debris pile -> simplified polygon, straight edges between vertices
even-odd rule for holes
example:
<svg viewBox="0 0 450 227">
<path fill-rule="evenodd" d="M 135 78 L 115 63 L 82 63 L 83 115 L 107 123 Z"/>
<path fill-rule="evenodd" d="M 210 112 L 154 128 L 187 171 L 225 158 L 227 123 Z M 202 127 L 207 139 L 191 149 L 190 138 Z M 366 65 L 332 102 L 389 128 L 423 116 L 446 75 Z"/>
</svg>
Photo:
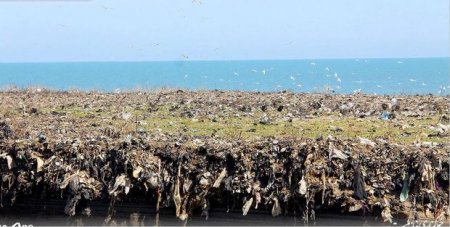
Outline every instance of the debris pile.
<svg viewBox="0 0 450 227">
<path fill-rule="evenodd" d="M 317 210 L 338 208 L 347 212 L 379 213 L 387 221 L 392 221 L 393 216 L 404 212 L 414 220 L 421 211 L 430 218 L 442 218 L 448 208 L 449 171 L 448 152 L 440 148 L 419 148 L 415 146 L 390 145 L 386 143 L 363 140 L 336 140 L 332 137 L 313 140 L 286 140 L 262 141 L 249 144 L 244 141 L 224 141 L 195 138 L 165 138 L 165 145 L 153 144 L 158 139 L 142 134 L 138 134 L 122 141 L 112 142 L 98 138 L 83 141 L 71 140 L 50 144 L 22 140 L 4 144 L 0 156 L 1 184 L 1 201 L 8 199 L 13 205 L 16 196 L 36 193 L 61 195 L 67 197 L 66 214 L 75 215 L 77 206 L 81 200 L 109 199 L 113 207 L 116 200 L 125 199 L 131 190 L 145 194 L 149 192 L 158 198 L 155 207 L 175 207 L 177 218 L 186 219 L 198 208 L 207 218 L 213 200 L 229 209 L 241 207 L 244 216 L 253 209 L 270 210 L 273 216 L 295 211 L 300 212 L 305 219 L 314 219 Z M 199 145 L 188 145 L 191 140 L 201 140 Z"/>
<path fill-rule="evenodd" d="M 116 201 L 126 200 L 136 195 L 152 197 L 157 211 L 161 208 L 173 208 L 177 218 L 185 220 L 198 211 L 207 219 L 212 208 L 218 207 L 230 210 L 241 209 L 244 216 L 257 209 L 269 212 L 274 216 L 289 214 L 301 215 L 306 221 L 314 219 L 317 212 L 332 210 L 350 213 L 379 215 L 389 223 L 395 217 L 407 218 L 412 221 L 422 218 L 442 220 L 449 215 L 449 144 L 434 144 L 430 146 L 422 146 L 415 144 L 396 144 L 382 138 L 374 140 L 362 137 L 350 138 L 337 138 L 333 136 L 312 138 L 287 137 L 267 137 L 248 140 L 237 138 L 231 139 L 212 136 L 195 136 L 178 133 L 153 133 L 131 129 L 125 133 L 117 128 L 99 121 L 91 122 L 89 115 L 85 116 L 84 121 L 70 130 L 61 127 L 67 120 L 64 114 L 50 112 L 45 116 L 45 107 L 41 105 L 30 117 L 39 117 L 48 125 L 46 129 L 23 132 L 28 126 L 20 124 L 10 113 L 5 113 L 0 121 L 0 206 L 14 206 L 17 196 L 42 195 L 43 201 L 48 197 L 62 197 L 66 199 L 65 213 L 72 216 L 81 213 L 89 213 L 89 201 L 106 200 L 110 202 L 110 212 L 113 216 Z M 358 104 L 347 104 L 334 106 L 343 115 L 351 114 L 378 118 L 379 114 Z M 321 103 L 315 102 L 303 110 L 321 109 L 332 106 L 324 98 Z M 396 100 L 397 115 L 401 115 L 411 110 L 402 103 Z M 448 133 L 448 125 L 442 120 L 436 128 L 440 134 Z M 193 117 L 200 114 L 208 115 L 212 107 L 189 112 Z M 246 106 L 237 107 L 237 112 L 250 112 L 256 108 L 251 103 Z M 421 109 L 423 115 L 438 107 L 446 114 L 445 109 L 435 106 Z M 221 108 L 216 102 L 203 100 L 205 105 Z M 280 112 L 289 107 L 285 102 L 284 108 L 275 103 L 275 109 Z M 83 132 L 83 128 L 97 123 L 94 130 Z M 186 92 L 178 92 L 170 95 L 184 96 Z M 3 93 L 2 105 L 8 102 Z M 94 111 L 106 111 L 96 106 Z M 126 118 L 130 121 L 138 121 L 132 117 Z M 270 123 L 264 116 L 262 121 Z M 120 96 L 113 96 L 120 102 Z M 151 111 L 157 111 L 155 104 Z M 290 117 L 296 117 L 294 110 Z M 58 135 L 50 135 L 51 130 Z M 18 113 L 23 114 L 19 106 Z"/>
</svg>

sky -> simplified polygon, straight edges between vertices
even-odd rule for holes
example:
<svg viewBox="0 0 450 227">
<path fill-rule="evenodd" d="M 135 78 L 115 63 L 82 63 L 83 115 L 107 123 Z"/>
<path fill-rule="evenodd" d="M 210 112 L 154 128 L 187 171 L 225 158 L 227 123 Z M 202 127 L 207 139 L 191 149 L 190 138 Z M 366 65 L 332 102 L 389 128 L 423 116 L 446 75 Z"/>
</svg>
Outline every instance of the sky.
<svg viewBox="0 0 450 227">
<path fill-rule="evenodd" d="M 111 61 L 211 60 L 276 59 L 364 58 L 429 57 L 448 57 L 450 52 L 449 41 L 449 0 L 261 0 L 91 0 L 0 0 L 0 62 Z"/>
</svg>

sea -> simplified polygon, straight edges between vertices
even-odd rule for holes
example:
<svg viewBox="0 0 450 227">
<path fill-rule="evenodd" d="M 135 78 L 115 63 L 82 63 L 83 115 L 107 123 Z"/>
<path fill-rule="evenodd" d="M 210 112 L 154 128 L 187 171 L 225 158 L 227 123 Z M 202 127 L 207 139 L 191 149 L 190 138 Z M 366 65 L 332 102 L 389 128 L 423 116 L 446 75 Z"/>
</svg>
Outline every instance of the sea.
<svg viewBox="0 0 450 227">
<path fill-rule="evenodd" d="M 390 58 L 388 59 L 322 59 L 300 60 L 264 60 L 224 61 L 163 61 L 141 62 L 79 62 L 57 63 L 0 63 L 0 89 L 39 87 L 56 90 L 73 90 L 115 92 L 170 88 L 196 90 L 233 90 L 270 92 L 285 91 L 312 93 L 326 92 L 330 93 L 349 94 L 359 92 L 369 94 L 419 94 L 450 95 L 450 58 Z"/>
</svg>

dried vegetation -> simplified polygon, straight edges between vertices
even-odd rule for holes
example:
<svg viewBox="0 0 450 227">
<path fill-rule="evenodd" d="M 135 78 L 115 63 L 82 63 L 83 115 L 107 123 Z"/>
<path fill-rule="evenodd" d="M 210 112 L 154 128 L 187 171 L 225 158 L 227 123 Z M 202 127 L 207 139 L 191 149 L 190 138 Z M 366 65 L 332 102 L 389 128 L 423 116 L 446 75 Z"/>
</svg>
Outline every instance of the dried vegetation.
<svg viewBox="0 0 450 227">
<path fill-rule="evenodd" d="M 268 211 L 274 216 L 290 213 L 300 215 L 306 220 L 314 219 L 316 211 L 331 210 L 379 215 L 387 222 L 394 217 L 408 218 L 411 222 L 424 217 L 442 221 L 449 213 L 449 97 L 425 96 L 400 96 L 338 95 L 281 93 L 257 93 L 210 91 L 192 92 L 187 91 L 135 92 L 118 94 L 73 92 L 29 91 L 0 92 L 0 138 L 1 204 L 13 205 L 18 196 L 42 195 L 42 199 L 49 197 L 62 197 L 67 199 L 65 214 L 72 215 L 89 210 L 89 200 L 110 200 L 110 215 L 114 215 L 115 202 L 141 196 L 152 197 L 156 211 L 163 207 L 174 208 L 175 216 L 184 220 L 198 211 L 207 218 L 213 206 L 229 209 L 242 209 L 243 216 L 256 209 Z"/>
</svg>

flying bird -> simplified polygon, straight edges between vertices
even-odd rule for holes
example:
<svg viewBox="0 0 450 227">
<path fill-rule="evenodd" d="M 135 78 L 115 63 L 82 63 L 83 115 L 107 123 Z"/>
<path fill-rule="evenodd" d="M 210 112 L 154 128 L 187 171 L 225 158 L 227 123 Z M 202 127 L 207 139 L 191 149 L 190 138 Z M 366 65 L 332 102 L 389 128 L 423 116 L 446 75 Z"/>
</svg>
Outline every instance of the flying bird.
<svg viewBox="0 0 450 227">
<path fill-rule="evenodd" d="M 105 10 L 110 10 L 114 8 L 104 5 L 100 6 Z"/>
</svg>

